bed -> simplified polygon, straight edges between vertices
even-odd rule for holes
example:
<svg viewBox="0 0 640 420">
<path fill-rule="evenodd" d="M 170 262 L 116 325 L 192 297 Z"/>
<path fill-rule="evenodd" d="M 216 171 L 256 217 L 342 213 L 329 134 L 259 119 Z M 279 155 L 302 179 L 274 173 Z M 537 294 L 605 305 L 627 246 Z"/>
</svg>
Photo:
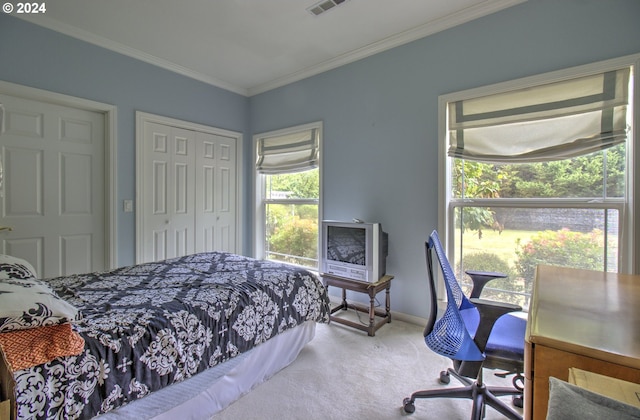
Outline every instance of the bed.
<svg viewBox="0 0 640 420">
<path fill-rule="evenodd" d="M 207 419 L 293 361 L 303 346 L 312 339 L 316 322 L 329 322 L 329 299 L 321 282 L 309 271 L 283 264 L 226 253 L 195 254 L 164 261 L 125 267 L 106 272 L 66 276 L 44 280 L 32 279 L 31 266 L 0 270 L 0 338 L 5 372 L 4 392 L 15 387 L 12 397 L 18 418 L 51 419 L 100 418 L 108 419 L 179 418 Z M 41 344 L 29 344 L 29 349 L 43 347 L 44 353 L 60 346 L 60 353 L 40 359 L 37 351 L 12 350 L 13 336 L 38 335 Z M 17 316 L 6 316 L 12 305 L 28 306 L 31 298 L 7 299 L 18 287 L 18 293 L 35 293 L 41 302 Z M 9 267 L 0 260 L 0 269 Z"/>
</svg>

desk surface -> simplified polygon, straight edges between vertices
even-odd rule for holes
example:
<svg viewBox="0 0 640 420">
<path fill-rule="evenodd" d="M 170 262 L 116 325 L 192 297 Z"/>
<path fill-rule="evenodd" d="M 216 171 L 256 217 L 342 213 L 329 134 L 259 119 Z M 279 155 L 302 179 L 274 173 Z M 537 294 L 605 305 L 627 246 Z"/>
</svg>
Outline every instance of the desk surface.
<svg viewBox="0 0 640 420">
<path fill-rule="evenodd" d="M 640 276 L 572 269 L 539 265 L 533 291 L 526 337 L 528 342 L 542 345 L 640 369 Z"/>
</svg>

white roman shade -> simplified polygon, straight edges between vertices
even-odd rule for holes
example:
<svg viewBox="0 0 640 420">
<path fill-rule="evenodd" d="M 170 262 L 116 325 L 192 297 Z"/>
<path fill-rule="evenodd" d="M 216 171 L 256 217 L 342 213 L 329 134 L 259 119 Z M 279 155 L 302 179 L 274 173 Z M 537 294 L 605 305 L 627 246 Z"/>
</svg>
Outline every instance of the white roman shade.
<svg viewBox="0 0 640 420">
<path fill-rule="evenodd" d="M 279 136 L 264 137 L 257 139 L 257 153 L 256 170 L 262 174 L 273 174 L 299 172 L 311 169 L 318 167 L 318 158 L 319 136 L 318 129 L 314 128 Z"/>
<path fill-rule="evenodd" d="M 626 68 L 588 76 L 448 103 L 449 131 L 449 156 L 472 160 L 492 162 L 536 162 L 565 159 L 601 150 L 626 141 L 628 130 L 627 115 L 630 69 Z"/>
</svg>

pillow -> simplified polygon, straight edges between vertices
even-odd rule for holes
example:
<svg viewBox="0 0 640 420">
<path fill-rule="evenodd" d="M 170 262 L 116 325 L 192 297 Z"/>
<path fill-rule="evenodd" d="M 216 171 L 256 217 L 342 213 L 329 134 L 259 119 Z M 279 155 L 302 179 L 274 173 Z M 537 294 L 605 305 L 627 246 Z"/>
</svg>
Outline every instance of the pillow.
<svg viewBox="0 0 640 420">
<path fill-rule="evenodd" d="M 74 306 L 58 297 L 52 289 L 45 283 L 34 278 L 28 279 L 0 279 L 0 333 L 49 325 L 61 324 L 76 321 L 81 319 L 80 313 Z"/>
<path fill-rule="evenodd" d="M 549 377 L 550 390 L 547 415 L 546 420 L 572 420 L 576 419 L 587 420 L 601 420 L 606 419 L 627 420 L 640 419 L 640 409 L 627 404 L 593 392 L 553 377 Z"/>
<path fill-rule="evenodd" d="M 6 359 L 11 370 L 15 371 L 24 369 L 49 362 L 58 357 L 71 356 L 80 354 L 84 348 L 84 340 L 77 332 L 73 331 L 70 324 L 63 324 L 22 330 L 0 334 L 0 347 L 4 352 Z"/>
<path fill-rule="evenodd" d="M 16 279 L 37 278 L 36 270 L 34 268 L 30 263 L 23 259 L 22 259 L 8 255 L 0 254 L 0 279 L 9 279 L 13 278 Z"/>
</svg>

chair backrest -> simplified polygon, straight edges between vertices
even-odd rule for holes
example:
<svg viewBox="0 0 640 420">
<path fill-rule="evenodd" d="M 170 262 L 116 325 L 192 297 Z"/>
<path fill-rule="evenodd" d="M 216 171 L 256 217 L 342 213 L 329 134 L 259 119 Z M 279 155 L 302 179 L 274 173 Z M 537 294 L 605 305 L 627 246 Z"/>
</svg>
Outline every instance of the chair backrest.
<svg viewBox="0 0 640 420">
<path fill-rule="evenodd" d="M 466 327 L 460 312 L 462 310 L 475 310 L 474 306 L 466 297 L 457 281 L 452 268 L 445 254 L 437 232 L 434 230 L 430 236 L 427 245 L 427 262 L 431 291 L 431 310 L 425 334 L 425 342 L 432 351 L 455 360 L 466 361 L 483 361 L 485 357 L 473 340 Z M 447 306 L 442 316 L 436 321 L 437 313 L 436 286 L 433 257 L 434 253 L 443 277 L 447 296 Z"/>
</svg>

